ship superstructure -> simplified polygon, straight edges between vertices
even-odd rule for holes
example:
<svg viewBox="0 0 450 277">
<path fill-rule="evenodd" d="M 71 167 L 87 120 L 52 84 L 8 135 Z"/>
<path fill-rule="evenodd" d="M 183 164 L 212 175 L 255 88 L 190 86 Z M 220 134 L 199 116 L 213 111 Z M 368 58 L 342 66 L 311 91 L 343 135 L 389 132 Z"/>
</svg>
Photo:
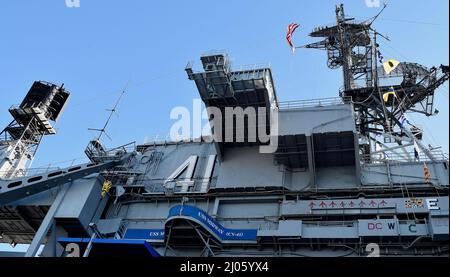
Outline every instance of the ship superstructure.
<svg viewBox="0 0 450 277">
<path fill-rule="evenodd" d="M 188 79 L 193 80 L 208 111 L 215 140 L 195 139 L 188 141 L 158 141 L 137 145 L 133 143 L 112 149 L 105 147 L 100 140 L 92 140 L 85 152 L 92 163 L 37 174 L 0 179 L 0 242 L 31 243 L 25 256 L 35 256 L 41 244 L 46 243 L 41 256 L 112 256 L 117 255 L 222 257 L 227 256 L 282 256 L 309 257 L 366 256 L 370 254 L 385 256 L 448 256 L 448 163 L 447 155 L 422 145 L 422 129 L 402 123 L 407 112 L 420 112 L 430 116 L 434 114 L 433 99 L 435 89 L 448 80 L 448 67 L 443 66 L 429 69 L 418 64 L 403 62 L 388 75 L 378 63 L 377 33 L 372 27 L 372 21 L 358 23 L 346 18 L 342 6 L 337 6 L 335 26 L 318 28 L 310 34 L 314 37 L 322 37 L 322 41 L 304 47 L 326 50 L 329 68 L 343 68 L 344 85 L 337 98 L 283 102 L 278 101 L 272 70 L 269 66 L 232 67 L 227 54 L 218 51 L 201 55 L 202 71 L 196 71 L 190 62 L 186 68 Z M 215 112 L 222 113 L 231 108 L 253 108 L 256 113 L 246 116 L 242 126 L 226 116 L 219 118 Z M 251 126 L 266 134 L 262 139 L 250 131 Z M 217 134 L 231 134 L 227 139 L 217 140 Z M 277 146 L 270 151 L 261 151 L 275 142 Z M 393 77 L 402 79 L 397 85 Z"/>
<path fill-rule="evenodd" d="M 40 81 L 34 83 L 23 101 L 18 107 L 12 107 L 8 110 L 14 119 L 0 134 L 0 180 L 22 176 L 24 175 L 27 168 L 33 160 L 38 147 L 41 141 L 44 136 L 56 134 L 56 131 L 50 122 L 57 120 L 65 105 L 68 99 L 70 94 L 64 90 L 63 86 L 59 86 L 49 83 Z"/>
</svg>

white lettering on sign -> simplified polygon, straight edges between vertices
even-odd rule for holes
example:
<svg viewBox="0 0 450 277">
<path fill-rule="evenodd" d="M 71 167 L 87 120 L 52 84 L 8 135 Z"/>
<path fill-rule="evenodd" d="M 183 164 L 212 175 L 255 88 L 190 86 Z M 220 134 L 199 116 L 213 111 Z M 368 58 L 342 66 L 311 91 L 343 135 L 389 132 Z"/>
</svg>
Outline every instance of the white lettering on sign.
<svg viewBox="0 0 450 277">
<path fill-rule="evenodd" d="M 164 236 L 164 231 L 157 231 L 155 232 L 149 232 L 149 236 L 152 237 L 160 236 Z"/>
<path fill-rule="evenodd" d="M 431 199 L 426 199 L 427 206 L 429 210 L 440 210 L 440 208 L 438 204 L 439 200 L 434 198 L 429 198 Z"/>
<path fill-rule="evenodd" d="M 367 245 L 365 250 L 367 251 L 365 252 L 369 252 L 369 255 L 366 257 L 380 257 L 380 249 L 378 244 L 374 243 L 371 243 Z"/>
<path fill-rule="evenodd" d="M 67 256 L 65 257 L 80 257 L 80 248 L 78 244 L 74 243 L 70 243 L 66 245 L 65 251 L 67 252 Z"/>
<path fill-rule="evenodd" d="M 163 185 L 167 188 L 177 186 L 181 186 L 180 192 L 184 193 L 188 192 L 190 187 L 194 186 L 195 181 L 194 178 L 194 174 L 196 170 L 197 164 L 199 160 L 199 156 L 195 155 L 191 155 L 188 159 L 175 170 L 167 179 Z M 209 155 L 201 185 L 200 192 L 207 192 L 209 184 L 211 180 L 213 173 L 217 155 Z M 185 173 L 184 179 L 180 181 L 175 180 Z"/>
<path fill-rule="evenodd" d="M 165 187 L 168 184 L 172 183 L 177 178 L 184 172 L 186 172 L 185 175 L 184 181 L 176 183 L 176 185 L 181 184 L 181 192 L 186 192 L 190 189 L 188 188 L 194 184 L 193 176 L 197 164 L 198 156 L 196 155 L 191 155 L 188 159 L 173 172 L 168 178 L 165 182 Z"/>
</svg>

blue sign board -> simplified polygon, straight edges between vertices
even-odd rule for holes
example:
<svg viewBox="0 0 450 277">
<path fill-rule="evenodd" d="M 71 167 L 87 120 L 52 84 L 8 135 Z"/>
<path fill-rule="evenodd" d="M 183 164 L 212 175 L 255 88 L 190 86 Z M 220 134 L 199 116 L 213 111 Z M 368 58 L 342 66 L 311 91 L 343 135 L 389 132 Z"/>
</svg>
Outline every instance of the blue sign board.
<svg viewBox="0 0 450 277">
<path fill-rule="evenodd" d="M 256 241 L 257 235 L 257 229 L 229 229 L 224 227 L 214 219 L 206 213 L 197 207 L 184 205 L 185 206 L 176 206 L 169 210 L 169 219 L 173 217 L 180 216 L 189 217 L 195 220 L 208 230 L 213 233 L 219 238 L 223 241 Z"/>
<path fill-rule="evenodd" d="M 257 235 L 257 229 L 230 229 L 226 228 L 205 212 L 197 207 L 184 205 L 176 206 L 169 210 L 168 220 L 181 216 L 193 220 L 201 225 L 206 229 L 212 233 L 223 242 L 238 241 L 256 241 Z M 164 241 L 164 229 L 128 229 L 124 237 L 126 239 L 141 239 L 159 241 Z"/>
<path fill-rule="evenodd" d="M 162 229 L 127 229 L 127 230 L 124 236 L 124 239 L 143 239 L 147 240 L 164 241 L 164 230 Z"/>
</svg>

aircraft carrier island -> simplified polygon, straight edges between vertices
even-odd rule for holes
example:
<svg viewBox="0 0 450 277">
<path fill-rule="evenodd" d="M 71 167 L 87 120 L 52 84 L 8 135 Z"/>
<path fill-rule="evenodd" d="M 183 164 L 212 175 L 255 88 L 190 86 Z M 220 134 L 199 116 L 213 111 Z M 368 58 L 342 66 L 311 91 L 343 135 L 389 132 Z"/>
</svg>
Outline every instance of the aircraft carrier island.
<svg viewBox="0 0 450 277">
<path fill-rule="evenodd" d="M 40 81 L 34 82 L 21 104 L 10 108 L 11 123 L 0 134 L 0 243 L 29 244 L 25 257 L 167 256 L 172 257 L 343 257 L 374 256 L 448 256 L 449 230 L 449 162 L 447 154 L 422 143 L 423 130 L 408 120 L 408 113 L 435 116 L 434 91 L 449 79 L 448 66 L 441 65 L 429 68 L 416 63 L 383 59 L 378 48 L 382 36 L 372 26 L 373 21 L 358 22 L 345 16 L 344 5 L 336 6 L 336 23 L 314 29 L 310 34 L 317 42 L 299 47 L 300 51 L 322 50 L 329 68 L 342 70 L 343 83 L 335 98 L 303 100 L 287 102 L 279 101 L 273 77 L 276 73 L 269 66 L 233 67 L 225 52 L 211 52 L 201 55 L 202 69 L 195 69 L 190 62 L 186 68 L 186 82 L 194 82 L 210 118 L 211 134 L 197 139 L 154 141 L 138 145 L 132 143 L 110 149 L 106 147 L 100 136 L 89 142 L 85 151 L 90 163 L 37 172 L 28 166 L 35 156 L 40 143 L 46 136 L 55 134 L 54 122 L 61 116 L 71 94 L 66 86 Z"/>
</svg>

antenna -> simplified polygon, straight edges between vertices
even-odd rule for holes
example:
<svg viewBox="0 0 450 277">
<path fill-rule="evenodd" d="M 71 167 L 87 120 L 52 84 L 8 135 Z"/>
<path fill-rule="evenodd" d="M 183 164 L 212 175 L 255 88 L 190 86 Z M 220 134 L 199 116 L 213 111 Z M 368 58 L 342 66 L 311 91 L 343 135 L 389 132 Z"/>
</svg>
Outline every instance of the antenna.
<svg viewBox="0 0 450 277">
<path fill-rule="evenodd" d="M 95 128 L 88 128 L 89 131 L 95 131 L 99 132 L 99 137 L 98 135 L 97 139 L 99 142 L 101 138 L 103 134 L 111 140 L 113 139 L 107 134 L 106 130 L 112 119 L 112 117 L 115 113 L 116 114 L 117 109 L 129 85 L 129 80 L 126 85 L 120 94 L 112 109 L 107 109 L 106 111 L 110 112 L 108 117 L 103 127 L 104 128 L 99 129 Z"/>
<path fill-rule="evenodd" d="M 388 4 L 387 5 L 387 1 L 385 1 L 384 4 L 383 8 L 380 11 L 380 12 L 371 19 L 370 18 L 370 23 L 367 25 L 371 26 L 374 22 L 374 20 L 375 22 L 377 18 L 378 20 L 378 18 L 383 12 L 386 8 Z"/>
<path fill-rule="evenodd" d="M 107 157 L 107 152 L 105 148 L 100 141 L 103 135 L 107 136 L 111 141 L 112 139 L 108 134 L 106 130 L 110 123 L 114 114 L 116 114 L 119 104 L 125 94 L 127 89 L 129 85 L 129 80 L 126 85 L 120 94 L 112 109 L 106 109 L 109 111 L 109 115 L 102 129 L 92 128 L 88 128 L 89 131 L 95 131 L 100 133 L 96 139 L 90 141 L 86 149 L 85 148 L 85 153 L 92 162 L 96 163 L 102 161 L 103 158 Z"/>
<path fill-rule="evenodd" d="M 374 32 L 375 36 L 377 36 L 377 35 L 383 38 L 388 41 L 390 41 L 389 37 L 384 35 L 380 33 L 374 29 L 372 28 L 372 24 L 374 23 L 387 7 L 388 5 L 386 1 L 385 0 L 384 5 L 380 12 L 371 19 L 370 18 L 370 23 L 368 23 L 369 29 Z"/>
</svg>

